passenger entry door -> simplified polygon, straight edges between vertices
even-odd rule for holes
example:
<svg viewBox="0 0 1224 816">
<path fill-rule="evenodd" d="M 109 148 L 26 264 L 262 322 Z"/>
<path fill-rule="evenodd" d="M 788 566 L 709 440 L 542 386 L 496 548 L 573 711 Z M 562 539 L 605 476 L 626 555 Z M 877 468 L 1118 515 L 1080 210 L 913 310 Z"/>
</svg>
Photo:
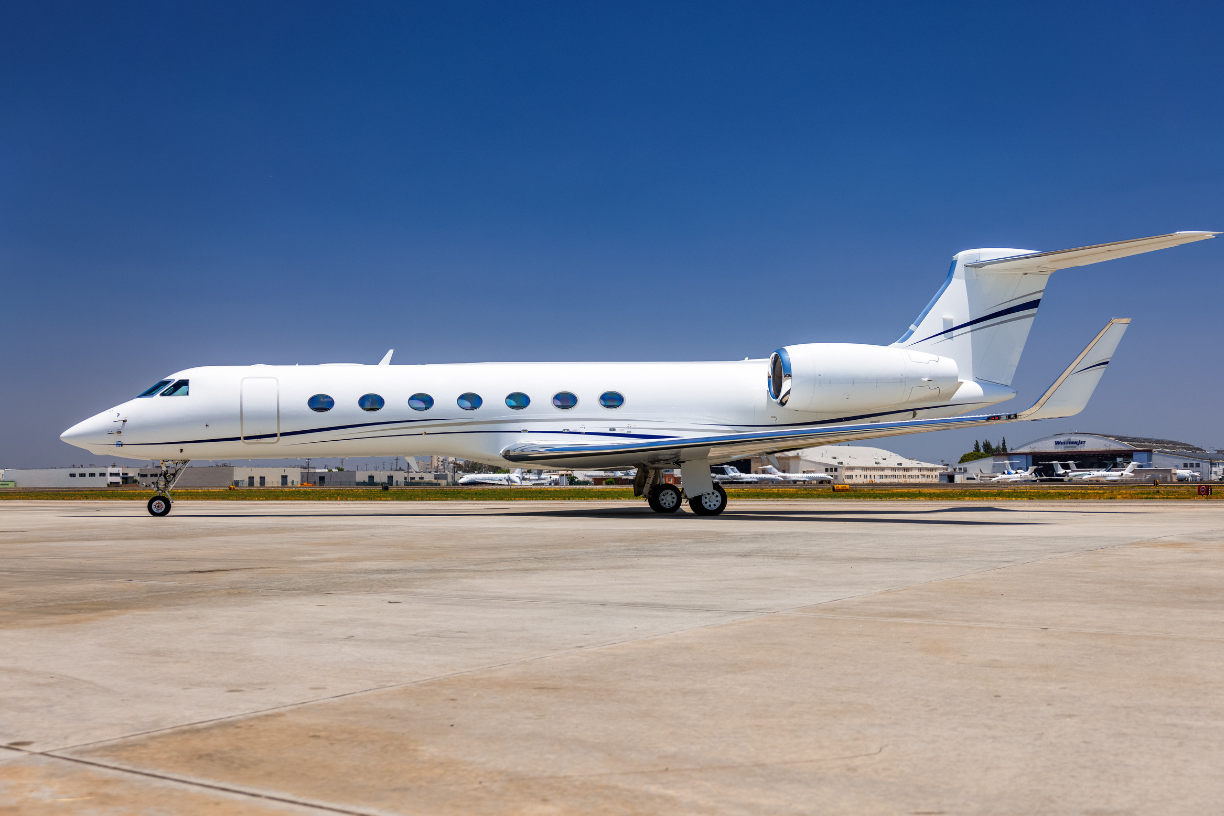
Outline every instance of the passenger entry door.
<svg viewBox="0 0 1224 816">
<path fill-rule="evenodd" d="M 276 444 L 279 439 L 279 406 L 278 379 L 270 377 L 244 378 L 241 382 L 241 403 L 240 408 L 242 441 L 246 444 Z"/>
</svg>

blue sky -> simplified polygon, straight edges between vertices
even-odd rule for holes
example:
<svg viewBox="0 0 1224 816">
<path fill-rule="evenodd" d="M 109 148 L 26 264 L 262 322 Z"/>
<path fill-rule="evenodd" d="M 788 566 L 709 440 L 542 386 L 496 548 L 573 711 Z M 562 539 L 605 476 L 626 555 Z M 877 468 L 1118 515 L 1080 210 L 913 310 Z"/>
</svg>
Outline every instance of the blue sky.
<svg viewBox="0 0 1224 816">
<path fill-rule="evenodd" d="M 4 277 L 0 467 L 78 463 L 84 454 L 58 441 L 62 428 L 133 395 L 168 371 L 204 364 L 375 362 L 392 346 L 396 361 L 742 359 L 794 342 L 892 343 L 927 302 L 956 250 L 995 246 L 1055 249 L 1189 229 L 1224 229 L 1224 51 L 1221 3 L 894 4 L 740 3 L 158 3 L 70 4 L 8 3 L 0 41 L 0 268 Z M 1111 316 L 1135 321 L 1089 409 L 1073 420 L 1005 428 L 1011 444 L 1066 428 L 1173 438 L 1223 448 L 1219 354 L 1224 240 L 1055 274 L 1015 382 L 1024 408 Z M 938 462 L 968 449 L 972 438 L 949 432 L 888 441 L 894 450 Z"/>
</svg>

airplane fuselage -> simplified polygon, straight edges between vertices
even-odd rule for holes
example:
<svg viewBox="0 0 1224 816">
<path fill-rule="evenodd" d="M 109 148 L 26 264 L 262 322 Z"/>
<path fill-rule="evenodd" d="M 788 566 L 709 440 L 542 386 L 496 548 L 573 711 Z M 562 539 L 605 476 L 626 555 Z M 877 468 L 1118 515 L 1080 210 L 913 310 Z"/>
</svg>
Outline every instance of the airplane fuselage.
<svg viewBox="0 0 1224 816">
<path fill-rule="evenodd" d="M 145 460 L 172 459 L 212 460 L 399 455 L 446 455 L 502 466 L 514 466 L 501 452 L 519 443 L 582 443 L 663 440 L 837 423 L 954 416 L 1011 398 L 1013 390 L 989 384 L 959 383 L 949 398 L 896 400 L 913 392 L 902 376 L 826 383 L 823 407 L 842 410 L 798 410 L 769 400 L 767 359 L 727 362 L 643 363 L 521 363 L 201 367 L 175 372 L 160 392 L 124 402 L 67 430 L 63 439 L 98 454 Z M 625 467 L 624 457 L 609 457 L 608 462 L 553 462 L 554 467 Z M 827 344 L 833 351 L 867 349 L 868 356 L 883 348 Z M 188 384 L 172 395 L 162 396 L 184 380 Z"/>
</svg>

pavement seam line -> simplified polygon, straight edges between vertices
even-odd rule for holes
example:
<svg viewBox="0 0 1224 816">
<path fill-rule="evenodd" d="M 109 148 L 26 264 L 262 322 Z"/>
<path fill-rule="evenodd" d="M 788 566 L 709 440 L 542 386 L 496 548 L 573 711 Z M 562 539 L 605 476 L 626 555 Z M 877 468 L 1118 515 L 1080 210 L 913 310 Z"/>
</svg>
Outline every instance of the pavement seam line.
<svg viewBox="0 0 1224 816">
<path fill-rule="evenodd" d="M 227 786 L 219 784 L 182 778 L 166 774 L 141 770 L 68 756 L 62 756 L 53 752 L 22 751 L 28 756 L 37 756 L 128 774 L 238 795 L 350 816 L 375 816 L 373 812 L 352 810 L 328 805 L 314 803 Z"/>
<path fill-rule="evenodd" d="M 1136 637 L 1165 638 L 1177 640 L 1194 640 L 1210 642 L 1223 642 L 1224 638 L 1195 635 L 1177 635 L 1155 632 L 1095 630 L 1058 627 L 1043 627 L 1032 625 L 989 623 L 980 623 L 961 621 L 944 621 L 932 619 L 908 618 L 896 618 L 818 613 L 787 612 L 778 614 L 800 618 L 813 618 L 837 620 L 854 620 L 884 623 L 894 623 L 916 625 L 948 626 L 1029 631 L 1043 631 L 1093 635 Z"/>
</svg>

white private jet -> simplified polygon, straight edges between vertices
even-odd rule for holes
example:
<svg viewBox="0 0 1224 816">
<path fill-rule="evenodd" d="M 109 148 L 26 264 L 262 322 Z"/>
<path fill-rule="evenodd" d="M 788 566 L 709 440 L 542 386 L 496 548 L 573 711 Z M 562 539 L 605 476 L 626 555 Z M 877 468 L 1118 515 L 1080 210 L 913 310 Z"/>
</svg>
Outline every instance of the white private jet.
<svg viewBox="0 0 1224 816">
<path fill-rule="evenodd" d="M 768 475 L 776 476 L 785 482 L 800 483 L 808 483 L 816 481 L 833 481 L 833 477 L 828 474 L 802 473 L 798 474 L 784 473 L 772 465 L 766 465 L 761 468 Z"/>
<path fill-rule="evenodd" d="M 518 486 L 524 483 L 523 479 L 519 471 L 508 473 L 478 473 L 468 474 L 458 479 L 458 484 L 462 486 Z"/>
<path fill-rule="evenodd" d="M 1020 482 L 1037 481 L 1038 478 L 1035 472 L 1039 466 L 1033 466 L 1025 470 L 1016 472 L 1010 472 L 1002 474 L 991 479 L 992 482 Z"/>
<path fill-rule="evenodd" d="M 770 483 L 780 483 L 784 481 L 782 478 L 767 474 L 746 474 L 740 471 L 734 465 L 725 464 L 711 466 L 711 476 L 715 483 L 747 484 Z"/>
<path fill-rule="evenodd" d="M 1118 471 L 1112 470 L 1112 465 L 1100 470 L 1076 475 L 1075 480 L 1092 481 L 1117 481 L 1136 477 L 1135 470 L 1140 466 L 1135 462 L 1130 462 L 1124 470 Z"/>
<path fill-rule="evenodd" d="M 1047 481 L 1072 481 L 1081 478 L 1095 471 L 1089 470 L 1079 469 L 1074 461 L 1060 462 L 1054 461 L 1047 463 L 1051 465 L 1055 473 L 1055 477 L 1042 477 Z M 1062 467 L 1065 464 L 1067 468 Z"/>
<path fill-rule="evenodd" d="M 710 466 L 747 457 L 857 440 L 1074 415 L 1084 408 L 1130 321 L 1112 319 L 1032 407 L 1014 414 L 986 410 L 1016 395 L 1010 384 L 1051 272 L 1212 238 L 1213 232 L 1178 233 L 1052 252 L 979 248 L 958 253 L 934 298 L 897 342 L 887 346 L 840 343 L 797 344 L 780 348 L 766 359 L 720 362 L 593 363 L 497 363 L 390 366 L 390 351 L 377 367 L 354 364 L 197 367 L 167 375 L 133 399 L 84 420 L 61 434 L 64 441 L 99 455 L 162 461 L 148 512 L 161 517 L 171 510 L 170 490 L 190 459 L 443 455 L 508 467 L 610 470 L 637 467 L 633 491 L 659 513 L 675 512 L 685 498 L 696 515 L 718 515 L 726 507 L 726 493 L 711 478 Z M 681 469 L 682 489 L 663 480 L 664 469 Z"/>
</svg>

